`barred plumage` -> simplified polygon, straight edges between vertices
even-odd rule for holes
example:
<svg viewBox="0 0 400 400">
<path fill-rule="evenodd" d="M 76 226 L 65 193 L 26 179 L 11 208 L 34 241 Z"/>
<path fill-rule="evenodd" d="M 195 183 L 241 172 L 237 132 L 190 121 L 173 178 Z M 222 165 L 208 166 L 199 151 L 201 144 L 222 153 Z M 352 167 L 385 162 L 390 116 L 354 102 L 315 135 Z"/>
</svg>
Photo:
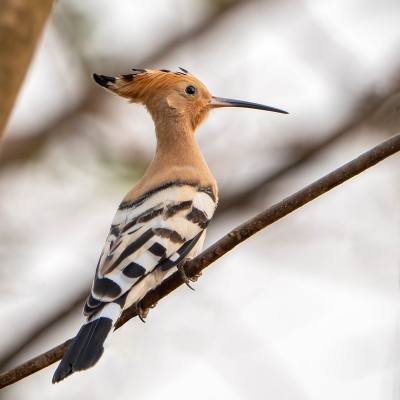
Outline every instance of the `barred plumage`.
<svg viewBox="0 0 400 400">
<path fill-rule="evenodd" d="M 186 243 L 194 238 L 205 229 L 207 224 L 211 219 L 216 205 L 213 199 L 208 194 L 198 191 L 196 186 L 179 182 L 172 182 L 167 186 L 157 188 L 150 194 L 146 194 L 146 201 L 128 206 L 123 202 L 115 217 L 100 259 L 98 271 L 93 284 L 91 298 L 103 303 L 115 300 L 160 266 L 164 266 L 163 271 L 168 260 L 175 262 L 170 268 L 175 265 L 178 259 L 174 256 Z M 85 307 L 85 315 L 92 315 L 94 309 L 103 306 L 97 303 L 94 308 L 87 303 Z M 191 216 L 196 209 L 207 222 L 199 222 Z M 198 251 L 205 236 L 192 251 L 192 257 Z M 128 295 L 127 307 L 138 299 Z M 195 207 L 202 207 L 202 212 Z"/>
<path fill-rule="evenodd" d="M 202 83 L 186 70 L 176 73 L 165 70 L 158 71 L 133 69 L 133 73 L 114 77 L 93 74 L 94 80 L 108 90 L 134 102 L 143 104 L 149 111 L 155 123 L 157 142 L 156 155 L 143 177 L 126 196 L 120 205 L 112 223 L 110 231 L 99 260 L 91 291 L 83 310 L 87 320 L 64 356 L 53 377 L 53 383 L 58 382 L 75 372 L 87 369 L 95 365 L 103 353 L 103 343 L 124 309 L 141 300 L 147 291 L 159 284 L 171 268 L 175 267 L 182 259 L 194 257 L 201 251 L 207 228 L 213 216 L 218 199 L 216 182 L 208 168 L 194 137 L 195 130 L 213 108 L 230 106 L 262 109 L 279 112 L 283 111 L 262 105 L 213 97 Z"/>
</svg>

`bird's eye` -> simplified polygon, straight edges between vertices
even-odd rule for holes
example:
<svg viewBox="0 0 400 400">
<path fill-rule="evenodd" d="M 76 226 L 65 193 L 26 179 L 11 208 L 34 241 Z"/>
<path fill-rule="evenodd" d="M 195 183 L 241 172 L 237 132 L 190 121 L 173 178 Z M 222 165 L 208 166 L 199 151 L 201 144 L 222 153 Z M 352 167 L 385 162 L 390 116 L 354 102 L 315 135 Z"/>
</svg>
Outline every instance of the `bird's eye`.
<svg viewBox="0 0 400 400">
<path fill-rule="evenodd" d="M 197 91 L 195 87 L 191 85 L 187 86 L 185 90 L 187 94 L 195 94 Z"/>
</svg>

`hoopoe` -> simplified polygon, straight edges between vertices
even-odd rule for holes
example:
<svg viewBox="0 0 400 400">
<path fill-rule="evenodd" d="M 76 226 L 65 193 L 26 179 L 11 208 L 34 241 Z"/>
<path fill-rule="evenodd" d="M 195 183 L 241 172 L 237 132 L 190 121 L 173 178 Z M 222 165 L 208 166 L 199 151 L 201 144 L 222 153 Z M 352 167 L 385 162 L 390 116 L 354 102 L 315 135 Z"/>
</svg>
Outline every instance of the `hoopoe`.
<svg viewBox="0 0 400 400">
<path fill-rule="evenodd" d="M 194 137 L 195 130 L 205 119 L 213 108 L 228 107 L 244 107 L 283 113 L 288 113 L 265 105 L 211 96 L 205 85 L 183 68 L 180 73 L 166 70 L 133 69 L 133 73 L 116 77 L 93 74 L 94 81 L 110 92 L 126 98 L 131 102 L 145 105 L 154 122 L 157 144 L 155 156 L 142 178 L 124 198 L 117 211 L 98 263 L 90 295 L 86 302 L 83 312 L 87 319 L 61 361 L 53 377 L 53 383 L 59 382 L 75 372 L 85 370 L 94 366 L 103 354 L 103 344 L 124 309 L 140 301 L 148 291 L 158 285 L 169 271 L 185 258 L 193 258 L 201 251 L 207 229 L 216 208 L 218 199 L 217 184 L 206 163 Z M 189 282 L 181 269 L 184 282 Z"/>
</svg>

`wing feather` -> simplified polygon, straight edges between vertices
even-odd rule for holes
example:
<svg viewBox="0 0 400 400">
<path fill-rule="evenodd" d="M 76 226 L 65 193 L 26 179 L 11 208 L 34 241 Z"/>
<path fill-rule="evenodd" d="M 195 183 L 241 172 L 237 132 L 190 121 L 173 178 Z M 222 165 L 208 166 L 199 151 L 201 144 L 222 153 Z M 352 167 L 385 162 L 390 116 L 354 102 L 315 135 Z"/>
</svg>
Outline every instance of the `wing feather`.
<svg viewBox="0 0 400 400">
<path fill-rule="evenodd" d="M 162 278 L 167 272 L 171 268 L 190 253 L 194 248 L 198 253 L 204 239 L 203 233 L 211 219 L 216 206 L 213 197 L 193 186 L 180 186 L 178 187 L 168 187 L 139 203 L 132 202 L 132 207 L 124 203 L 120 207 L 114 219 L 100 259 L 91 294 L 85 307 L 85 315 L 93 314 L 96 309 L 103 306 L 105 302 L 114 301 L 131 289 L 157 268 L 165 272 L 157 274 Z"/>
</svg>

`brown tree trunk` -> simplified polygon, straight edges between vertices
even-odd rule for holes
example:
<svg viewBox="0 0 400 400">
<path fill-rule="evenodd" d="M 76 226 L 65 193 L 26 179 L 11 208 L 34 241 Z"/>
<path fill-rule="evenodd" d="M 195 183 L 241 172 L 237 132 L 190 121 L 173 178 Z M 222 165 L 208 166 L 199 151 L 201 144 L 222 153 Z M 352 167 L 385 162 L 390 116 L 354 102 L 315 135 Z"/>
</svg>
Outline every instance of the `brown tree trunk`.
<svg viewBox="0 0 400 400">
<path fill-rule="evenodd" d="M 0 113 L 0 140 L 5 129 L 7 121 L 14 105 L 16 99 L 42 31 L 53 5 L 53 0 L 0 0 Z"/>
</svg>

